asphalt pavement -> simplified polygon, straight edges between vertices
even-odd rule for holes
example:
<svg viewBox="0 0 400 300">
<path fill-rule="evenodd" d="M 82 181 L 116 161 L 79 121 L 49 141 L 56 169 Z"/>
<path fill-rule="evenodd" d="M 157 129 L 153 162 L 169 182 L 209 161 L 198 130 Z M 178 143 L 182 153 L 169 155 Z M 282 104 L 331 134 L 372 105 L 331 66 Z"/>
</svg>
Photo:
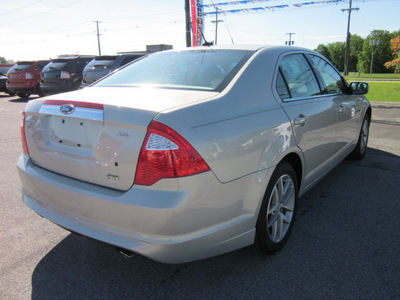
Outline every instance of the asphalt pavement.
<svg viewBox="0 0 400 300">
<path fill-rule="evenodd" d="M 316 186 L 299 199 L 298 213 L 291 237 L 283 250 L 272 256 L 263 256 L 253 246 L 220 256 L 195 262 L 176 265 L 161 264 L 139 256 L 127 260 L 111 247 L 81 236 L 71 234 L 37 215 L 22 203 L 20 192 L 20 182 L 17 174 L 16 163 L 21 153 L 20 131 L 21 115 L 26 101 L 0 93 L 0 152 L 1 156 L 0 193 L 0 299 L 200 299 L 400 299 L 400 103 L 374 102 L 369 147 L 365 159 L 358 162 L 345 160 Z"/>
</svg>

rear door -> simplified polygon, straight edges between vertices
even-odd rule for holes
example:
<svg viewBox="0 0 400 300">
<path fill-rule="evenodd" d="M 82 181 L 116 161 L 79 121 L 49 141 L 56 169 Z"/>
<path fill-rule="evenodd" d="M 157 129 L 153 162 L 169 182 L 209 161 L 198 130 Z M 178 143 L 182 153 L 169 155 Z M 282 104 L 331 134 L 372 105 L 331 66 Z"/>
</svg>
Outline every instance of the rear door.
<svg viewBox="0 0 400 300">
<path fill-rule="evenodd" d="M 304 181 L 305 186 L 309 185 L 327 170 L 330 165 L 330 159 L 333 155 L 336 135 L 336 106 L 330 97 L 322 95 L 322 91 L 316 76 L 307 59 L 305 54 L 299 52 L 286 55 L 280 59 L 276 85 L 278 93 L 282 100 L 282 106 L 290 119 L 297 144 L 304 154 L 304 172 L 305 176 Z"/>
</svg>

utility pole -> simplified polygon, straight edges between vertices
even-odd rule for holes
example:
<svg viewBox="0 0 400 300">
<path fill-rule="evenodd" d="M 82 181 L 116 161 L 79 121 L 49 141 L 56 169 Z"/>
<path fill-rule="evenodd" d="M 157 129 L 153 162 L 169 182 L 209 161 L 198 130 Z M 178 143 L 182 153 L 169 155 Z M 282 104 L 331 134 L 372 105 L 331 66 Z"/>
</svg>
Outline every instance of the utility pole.
<svg viewBox="0 0 400 300">
<path fill-rule="evenodd" d="M 189 0 L 185 0 L 185 9 L 186 27 L 186 45 L 187 47 L 191 47 L 191 28 L 190 11 L 190 2 Z"/>
<path fill-rule="evenodd" d="M 349 3 L 349 9 L 341 9 L 342 12 L 348 11 L 348 16 L 347 35 L 346 42 L 345 59 L 344 74 L 345 76 L 348 75 L 349 71 L 350 50 L 350 27 L 351 11 L 354 10 L 359 10 L 359 8 L 352 8 L 352 0 L 350 0 Z"/>
<path fill-rule="evenodd" d="M 96 23 L 97 27 L 97 33 L 98 47 L 99 55 L 101 55 L 100 39 L 99 27 L 99 23 L 103 23 L 101 21 L 95 20 L 96 21 L 92 21 Z"/>
<path fill-rule="evenodd" d="M 217 20 L 213 21 L 210 22 L 215 23 L 215 40 L 214 45 L 217 45 L 218 28 L 218 24 L 219 22 L 223 22 L 223 20 L 218 20 L 218 10 L 219 10 L 216 6 L 216 19 Z"/>
<path fill-rule="evenodd" d="M 289 41 L 285 41 L 285 45 L 286 45 L 290 46 L 294 44 L 294 41 L 292 41 L 292 35 L 297 34 L 295 33 L 290 32 L 285 34 L 289 35 Z"/>
</svg>

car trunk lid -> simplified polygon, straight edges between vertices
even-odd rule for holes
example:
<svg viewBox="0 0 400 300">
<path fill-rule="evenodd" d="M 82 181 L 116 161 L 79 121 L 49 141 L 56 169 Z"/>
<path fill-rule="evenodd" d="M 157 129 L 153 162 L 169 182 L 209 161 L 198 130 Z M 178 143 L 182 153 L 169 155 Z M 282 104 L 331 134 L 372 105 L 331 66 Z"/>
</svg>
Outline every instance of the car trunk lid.
<svg viewBox="0 0 400 300">
<path fill-rule="evenodd" d="M 62 94 L 29 102 L 25 111 L 25 133 L 30 157 L 35 164 L 56 173 L 99 185 L 121 190 L 127 190 L 133 185 L 139 154 L 148 126 L 158 112 L 212 96 L 216 93 L 202 92 L 174 91 L 130 88 L 97 88 L 93 87 L 74 92 Z"/>
</svg>

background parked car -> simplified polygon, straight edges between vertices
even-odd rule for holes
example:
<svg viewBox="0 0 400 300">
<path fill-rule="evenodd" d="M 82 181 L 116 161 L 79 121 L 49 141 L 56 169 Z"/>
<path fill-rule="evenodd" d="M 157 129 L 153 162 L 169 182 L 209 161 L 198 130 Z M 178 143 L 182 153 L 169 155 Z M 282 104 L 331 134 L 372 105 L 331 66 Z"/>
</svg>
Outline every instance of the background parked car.
<svg viewBox="0 0 400 300">
<path fill-rule="evenodd" d="M 8 91 L 12 94 L 16 94 L 22 98 L 26 98 L 33 94 L 37 94 L 40 96 L 44 96 L 40 89 L 41 72 L 44 67 L 51 61 L 49 60 L 40 60 L 38 61 L 27 61 L 19 62 L 10 69 L 7 74 L 8 79 L 6 85 Z"/>
<path fill-rule="evenodd" d="M 83 77 L 81 87 L 85 87 L 101 78 L 102 77 L 125 65 L 130 62 L 139 58 L 146 55 L 138 53 L 134 54 L 128 53 L 130 54 L 120 54 L 112 56 L 97 56 L 91 61 L 87 64 L 83 71 Z"/>
<path fill-rule="evenodd" d="M 62 92 L 70 91 L 79 89 L 82 78 L 82 73 L 84 68 L 95 56 L 86 56 L 73 56 L 61 57 L 57 59 L 53 59 L 42 71 L 42 75 L 41 80 L 40 87 L 44 94 L 56 94 Z"/>
<path fill-rule="evenodd" d="M 6 84 L 7 78 L 6 74 L 0 72 L 0 92 L 2 92 L 9 93 L 9 92 L 6 87 Z"/>
</svg>

